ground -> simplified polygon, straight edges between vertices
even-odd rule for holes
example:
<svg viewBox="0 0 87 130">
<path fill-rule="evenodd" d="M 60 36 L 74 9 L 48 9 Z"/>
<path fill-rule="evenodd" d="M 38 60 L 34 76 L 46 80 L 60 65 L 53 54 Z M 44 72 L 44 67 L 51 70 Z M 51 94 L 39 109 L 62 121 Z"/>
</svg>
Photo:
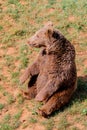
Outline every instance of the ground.
<svg viewBox="0 0 87 130">
<path fill-rule="evenodd" d="M 57 130 L 87 130 L 87 31 L 86 33 L 87 27 L 87 0 L 49 0 L 41 0 L 43 1 L 36 0 L 30 1 L 32 0 L 1 0 L 0 3 L 0 130 Z M 19 78 L 27 66 L 32 63 L 39 51 L 39 49 L 32 49 L 28 47 L 27 42 L 27 38 L 34 34 L 34 32 L 40 28 L 45 23 L 49 20 L 53 22 L 56 28 L 58 28 L 71 42 L 75 46 L 76 52 L 76 60 L 78 79 L 78 87 L 69 104 L 68 105 L 52 114 L 52 116 L 48 119 L 46 119 L 37 115 L 37 110 L 42 104 L 38 103 L 33 100 L 30 101 L 23 98 L 20 91 L 24 89 L 25 91 L 27 83 L 22 86 L 19 83 Z"/>
</svg>

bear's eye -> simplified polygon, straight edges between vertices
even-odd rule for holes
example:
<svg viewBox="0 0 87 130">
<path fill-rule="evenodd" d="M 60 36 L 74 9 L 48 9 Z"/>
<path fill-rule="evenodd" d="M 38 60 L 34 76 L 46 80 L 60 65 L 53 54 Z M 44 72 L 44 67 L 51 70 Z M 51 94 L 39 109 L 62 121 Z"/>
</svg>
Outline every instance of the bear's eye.
<svg viewBox="0 0 87 130">
<path fill-rule="evenodd" d="M 58 33 L 54 31 L 52 35 L 53 38 L 57 39 L 61 38 L 60 37 Z"/>
<path fill-rule="evenodd" d="M 39 35 L 36 36 L 39 38 Z"/>
</svg>

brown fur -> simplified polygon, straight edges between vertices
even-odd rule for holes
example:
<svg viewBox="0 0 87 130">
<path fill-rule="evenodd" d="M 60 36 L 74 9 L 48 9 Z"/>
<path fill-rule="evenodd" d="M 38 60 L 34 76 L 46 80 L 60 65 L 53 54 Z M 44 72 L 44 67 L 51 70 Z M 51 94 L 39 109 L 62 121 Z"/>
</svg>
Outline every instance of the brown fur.
<svg viewBox="0 0 87 130">
<path fill-rule="evenodd" d="M 75 60 L 75 50 L 73 46 L 59 31 L 59 30 L 54 29 L 52 24 L 51 22 L 49 23 L 41 29 L 35 33 L 35 35 L 31 37 L 28 41 L 28 44 L 33 47 L 42 47 L 42 49 L 38 56 L 36 60 L 32 65 L 27 68 L 23 76 L 21 77 L 20 82 L 23 83 L 26 81 L 28 77 L 30 77 L 30 81 L 28 85 L 29 90 L 28 94 L 29 98 L 31 98 L 35 97 L 36 100 L 45 102 L 45 103 L 40 110 L 40 114 L 44 116 L 50 115 L 52 112 L 58 109 L 62 106 L 69 102 L 70 99 L 77 86 L 76 83 L 77 78 Z M 30 89 L 35 90 L 33 91 L 34 95 L 33 97 L 30 90 Z M 35 87 L 35 89 L 32 88 Z"/>
</svg>

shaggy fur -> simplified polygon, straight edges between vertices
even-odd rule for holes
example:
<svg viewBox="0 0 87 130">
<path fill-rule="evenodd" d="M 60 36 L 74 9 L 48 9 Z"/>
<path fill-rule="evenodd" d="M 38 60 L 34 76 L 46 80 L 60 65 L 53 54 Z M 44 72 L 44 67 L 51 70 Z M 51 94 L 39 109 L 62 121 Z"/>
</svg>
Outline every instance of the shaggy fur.
<svg viewBox="0 0 87 130">
<path fill-rule="evenodd" d="M 35 96 L 35 100 L 44 102 L 44 104 L 41 109 L 40 107 L 39 113 L 45 117 L 49 115 L 54 111 L 57 110 L 64 105 L 69 102 L 70 99 L 77 86 L 76 84 L 77 78 L 75 60 L 75 50 L 73 46 L 59 31 L 59 30 L 54 29 L 52 24 L 50 21 L 48 24 L 43 27 L 43 28 L 36 32 L 34 36 L 33 36 L 28 40 L 28 44 L 33 47 L 42 47 L 42 49 L 37 58 L 35 62 L 30 66 L 26 69 L 23 75 L 20 79 L 20 82 L 23 83 L 30 77 L 30 80 L 28 86 L 28 91 L 29 89 L 28 95 L 29 99 L 34 98 Z"/>
</svg>

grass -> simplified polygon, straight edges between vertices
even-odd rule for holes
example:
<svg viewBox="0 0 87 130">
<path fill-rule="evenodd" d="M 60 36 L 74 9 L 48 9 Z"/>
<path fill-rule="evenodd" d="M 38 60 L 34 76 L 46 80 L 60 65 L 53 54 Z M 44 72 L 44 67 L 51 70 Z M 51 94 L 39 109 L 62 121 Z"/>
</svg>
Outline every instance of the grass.
<svg viewBox="0 0 87 130">
<path fill-rule="evenodd" d="M 3 109 L 5 105 L 0 103 L 0 110 L 2 110 Z"/>
<path fill-rule="evenodd" d="M 29 129 L 34 130 L 32 129 L 54 130 L 81 130 L 79 129 L 86 130 L 87 128 L 87 72 L 87 65 L 86 67 L 87 59 L 87 4 L 87 0 L 44 0 L 40 1 L 36 0 L 31 1 L 29 0 L 20 0 L 22 1 L 16 0 L 1 0 L 0 3 L 0 130 L 14 130 L 18 129 L 20 130 L 25 129 Z M 70 103 L 63 108 L 56 112 L 52 114 L 52 115 L 49 119 L 45 119 L 36 114 L 38 109 L 43 104 L 39 104 L 33 100 L 30 101 L 25 99 L 22 95 L 20 90 L 22 89 L 26 90 L 27 84 L 23 86 L 19 86 L 19 78 L 27 66 L 33 62 L 37 55 L 39 51 L 39 49 L 34 48 L 31 50 L 26 43 L 27 43 L 27 39 L 31 36 L 48 21 L 53 21 L 55 27 L 59 29 L 71 42 L 75 46 L 76 52 L 76 59 L 78 78 L 78 87 L 71 100 Z M 12 50 L 9 49 L 12 48 Z"/>
<path fill-rule="evenodd" d="M 20 126 L 21 122 L 22 121 L 19 121 L 20 118 L 22 113 L 22 109 L 21 111 L 17 111 L 19 112 L 14 115 L 13 116 L 9 114 L 9 113 L 5 115 L 3 119 L 1 124 L 0 125 L 1 130 L 8 130 L 6 129 L 10 130 L 14 130 Z"/>
<path fill-rule="evenodd" d="M 11 94 L 8 94 L 7 103 L 10 104 L 14 103 L 15 101 L 15 100 Z"/>
<path fill-rule="evenodd" d="M 66 130 L 69 126 L 70 124 L 68 122 L 66 117 L 64 117 L 60 118 L 60 120 L 58 126 L 57 126 L 59 130 Z"/>
<path fill-rule="evenodd" d="M 36 119 L 33 117 L 31 117 L 29 121 L 31 123 L 37 123 L 37 119 Z"/>
<path fill-rule="evenodd" d="M 54 120 L 53 119 L 49 119 L 43 122 L 42 123 L 46 128 L 46 130 L 52 130 L 54 126 Z"/>
</svg>

